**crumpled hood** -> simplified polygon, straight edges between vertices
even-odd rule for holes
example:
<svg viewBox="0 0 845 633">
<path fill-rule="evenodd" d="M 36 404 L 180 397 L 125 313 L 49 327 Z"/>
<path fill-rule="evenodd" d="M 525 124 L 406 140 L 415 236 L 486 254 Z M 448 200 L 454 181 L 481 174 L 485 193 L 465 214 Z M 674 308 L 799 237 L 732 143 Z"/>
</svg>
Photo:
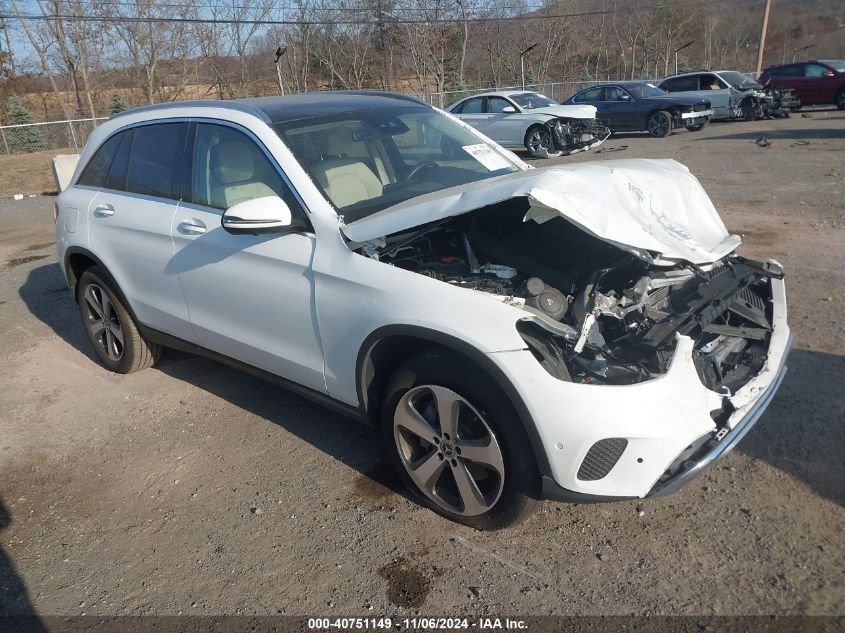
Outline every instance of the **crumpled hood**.
<svg viewBox="0 0 845 633">
<path fill-rule="evenodd" d="M 591 105 L 581 104 L 579 105 L 565 105 L 551 106 L 526 110 L 526 114 L 543 114 L 561 118 L 584 119 L 596 119 L 597 108 Z"/>
<path fill-rule="evenodd" d="M 673 160 L 635 159 L 592 162 L 528 170 L 447 189 L 414 198 L 341 227 L 344 233 L 351 241 L 361 243 L 514 198 L 526 197 L 531 205 L 524 220 L 542 222 L 561 216 L 590 234 L 648 261 L 665 259 L 682 260 L 699 265 L 715 262 L 736 249 L 741 242 L 738 236 L 730 235 L 709 198 L 698 181 L 685 166 Z"/>
</svg>

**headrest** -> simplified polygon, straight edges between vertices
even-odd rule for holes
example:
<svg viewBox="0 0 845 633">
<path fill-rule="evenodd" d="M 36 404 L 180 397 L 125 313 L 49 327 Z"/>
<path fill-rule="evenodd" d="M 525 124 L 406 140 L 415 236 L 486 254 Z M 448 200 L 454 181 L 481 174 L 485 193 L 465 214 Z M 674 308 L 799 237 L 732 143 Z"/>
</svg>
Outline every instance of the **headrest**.
<svg viewBox="0 0 845 633">
<path fill-rule="evenodd" d="M 225 185 L 253 179 L 255 168 L 254 157 L 252 149 L 241 141 L 221 141 L 212 147 L 210 151 L 210 166 L 212 177 L 217 184 Z"/>
</svg>

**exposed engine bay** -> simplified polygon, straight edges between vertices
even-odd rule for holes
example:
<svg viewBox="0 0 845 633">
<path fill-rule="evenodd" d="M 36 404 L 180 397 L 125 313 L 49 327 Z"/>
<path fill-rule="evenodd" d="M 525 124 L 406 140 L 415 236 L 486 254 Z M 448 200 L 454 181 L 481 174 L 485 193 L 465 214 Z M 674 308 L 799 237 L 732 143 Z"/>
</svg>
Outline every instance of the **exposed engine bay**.
<svg viewBox="0 0 845 633">
<path fill-rule="evenodd" d="M 546 125 L 551 132 L 555 150 L 568 154 L 587 149 L 593 145 L 607 139 L 611 133 L 608 127 L 596 119 L 555 118 L 548 121 Z"/>
<path fill-rule="evenodd" d="M 389 236 L 376 247 L 371 244 L 361 252 L 380 261 L 462 288 L 483 293 L 527 312 L 516 326 L 532 353 L 548 372 L 561 380 L 600 384 L 634 384 L 666 374 L 680 333 L 695 340 L 695 364 L 702 382 L 713 391 L 731 395 L 760 371 L 764 364 L 772 329 L 771 278 L 783 278 L 781 267 L 730 255 L 715 264 L 698 266 L 692 264 L 656 265 L 588 234 L 560 216 L 542 223 L 524 220 L 530 201 L 520 197 Z"/>
</svg>

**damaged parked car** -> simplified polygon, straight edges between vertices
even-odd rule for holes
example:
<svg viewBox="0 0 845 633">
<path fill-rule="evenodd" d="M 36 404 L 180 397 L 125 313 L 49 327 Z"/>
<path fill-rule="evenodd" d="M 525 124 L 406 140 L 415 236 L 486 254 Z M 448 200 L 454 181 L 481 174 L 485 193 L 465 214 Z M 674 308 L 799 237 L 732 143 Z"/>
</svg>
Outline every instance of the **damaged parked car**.
<svg viewBox="0 0 845 633">
<path fill-rule="evenodd" d="M 514 90 L 485 93 L 463 99 L 446 108 L 448 112 L 470 125 L 503 147 L 527 151 L 533 158 L 548 158 L 571 154 L 596 147 L 609 137 L 610 131 L 604 124 L 596 120 L 596 108 L 588 105 L 561 105 L 549 98 L 535 92 Z"/>
<path fill-rule="evenodd" d="M 653 497 L 674 491 L 733 448 L 761 416 L 784 376 L 790 341 L 782 267 L 775 261 L 755 261 L 737 254 L 740 238 L 729 234 L 701 185 L 685 167 L 671 160 L 618 160 L 534 169 L 468 126 L 412 97 L 376 92 L 335 92 L 235 101 L 199 101 L 148 106 L 116 115 L 93 131 L 71 181 L 54 206 L 60 263 L 76 299 L 85 332 L 101 362 L 112 372 L 127 373 L 154 366 L 165 346 L 198 353 L 241 368 L 375 427 L 398 473 L 419 502 L 448 518 L 481 529 L 501 528 L 527 516 L 540 499 L 597 502 Z"/>
<path fill-rule="evenodd" d="M 745 74 L 735 71 L 708 71 L 686 73 L 668 77 L 659 84 L 659 88 L 673 94 L 709 100 L 713 111 L 713 119 L 742 119 L 750 121 L 768 117 L 786 117 L 801 105 L 791 90 L 779 90 L 761 85 Z"/>
<path fill-rule="evenodd" d="M 601 84 L 584 89 L 563 102 L 567 104 L 578 105 L 586 104 L 595 106 L 598 110 L 597 117 L 608 126 L 613 133 L 647 131 L 652 137 L 661 138 L 670 134 L 674 128 L 684 127 L 691 132 L 703 129 L 708 124 L 713 112 L 709 101 L 699 97 L 678 96 L 672 95 L 650 83 L 639 81 L 624 81 L 611 84 Z"/>
</svg>

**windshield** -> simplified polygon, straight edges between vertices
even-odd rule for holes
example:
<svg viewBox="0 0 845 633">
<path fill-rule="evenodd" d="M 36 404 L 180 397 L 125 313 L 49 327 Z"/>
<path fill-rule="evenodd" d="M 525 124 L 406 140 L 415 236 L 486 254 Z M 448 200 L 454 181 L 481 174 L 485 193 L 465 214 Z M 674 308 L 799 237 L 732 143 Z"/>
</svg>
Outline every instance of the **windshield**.
<svg viewBox="0 0 845 633">
<path fill-rule="evenodd" d="M 517 166 L 454 120 L 429 107 L 401 107 L 354 112 L 277 124 L 275 128 L 312 180 L 348 223 L 409 199 L 443 189 L 517 171 Z"/>
<path fill-rule="evenodd" d="M 750 77 L 742 73 L 734 71 L 727 71 L 723 72 L 719 72 L 720 76 L 732 86 L 736 88 L 744 90 L 754 88 L 761 88 L 760 84 Z"/>
<path fill-rule="evenodd" d="M 635 83 L 633 84 L 624 84 L 623 88 L 637 98 L 651 97 L 656 96 L 664 96 L 670 94 L 650 83 Z"/>
<path fill-rule="evenodd" d="M 513 94 L 509 95 L 510 99 L 517 103 L 520 107 L 526 110 L 534 109 L 542 107 L 555 106 L 559 105 L 557 102 L 543 95 L 533 92 L 525 92 L 527 93 Z"/>
</svg>

